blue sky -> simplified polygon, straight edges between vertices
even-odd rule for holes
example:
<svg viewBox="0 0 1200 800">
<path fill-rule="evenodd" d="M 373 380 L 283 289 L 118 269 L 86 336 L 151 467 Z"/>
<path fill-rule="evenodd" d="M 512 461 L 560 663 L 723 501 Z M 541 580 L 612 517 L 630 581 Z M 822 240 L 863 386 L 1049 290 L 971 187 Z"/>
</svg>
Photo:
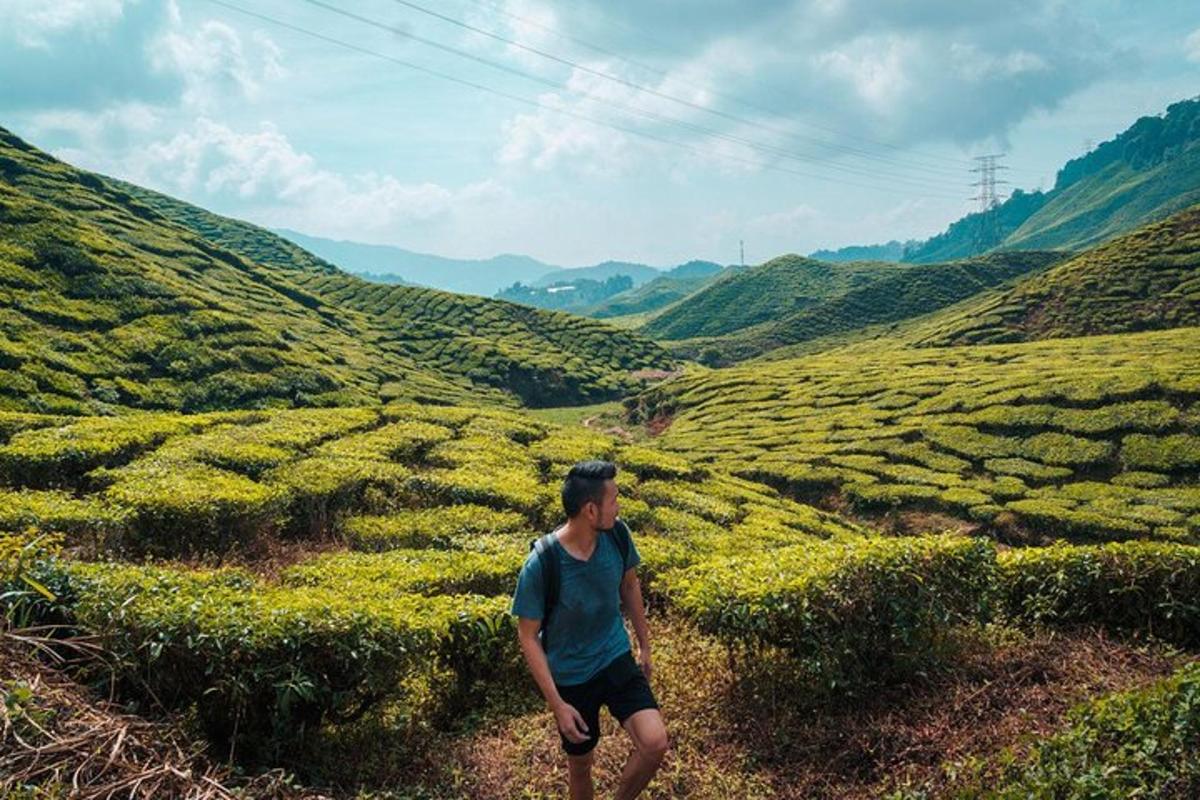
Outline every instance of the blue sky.
<svg viewBox="0 0 1200 800">
<path fill-rule="evenodd" d="M 1200 6 L 1196 2 L 896 0 L 707 0 L 571 0 L 227 0 L 274 23 L 207 0 L 0 0 L 0 124 L 72 163 L 147 185 L 227 215 L 322 236 L 388 244 L 460 258 L 518 252 L 570 267 L 614 258 L 667 266 L 693 258 L 736 262 L 740 239 L 752 264 L 785 252 L 929 236 L 970 209 L 971 156 L 1006 151 L 1011 186 L 1048 188 L 1059 165 L 1168 103 L 1200 94 Z"/>
</svg>

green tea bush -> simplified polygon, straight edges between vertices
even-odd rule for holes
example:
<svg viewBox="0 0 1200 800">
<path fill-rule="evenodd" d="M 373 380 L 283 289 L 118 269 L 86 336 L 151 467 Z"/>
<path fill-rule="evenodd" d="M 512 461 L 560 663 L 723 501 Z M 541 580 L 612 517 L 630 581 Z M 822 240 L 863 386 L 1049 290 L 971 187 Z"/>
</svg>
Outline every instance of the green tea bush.
<svg viewBox="0 0 1200 800">
<path fill-rule="evenodd" d="M 983 621 L 991 614 L 997 568 L 995 549 L 986 541 L 946 535 L 898 539 L 865 539 L 852 544 L 831 543 L 807 544 L 727 558 L 708 559 L 664 575 L 661 580 L 673 604 L 694 617 L 703 628 L 733 642 L 774 645 L 790 652 L 816 681 L 828 688 L 854 687 L 910 667 L 934 650 L 951 625 Z"/>
<path fill-rule="evenodd" d="M 489 595 L 512 594 L 517 574 L 527 555 L 525 548 L 515 546 L 503 551 L 488 553 L 423 549 L 397 549 L 382 553 L 342 553 L 319 556 L 285 570 L 279 579 L 287 587 L 322 587 L 347 593 L 383 597 L 407 594 L 434 596 L 446 594 L 470 594 Z"/>
<path fill-rule="evenodd" d="M 358 458 L 326 456 L 311 456 L 287 463 L 265 474 L 264 483 L 283 494 L 287 507 L 287 527 L 295 534 L 314 536 L 336 527 L 339 517 L 362 509 L 368 492 L 373 486 L 388 495 L 403 495 L 413 472 L 407 467 L 386 461 Z"/>
<path fill-rule="evenodd" d="M 1024 548 L 1007 551 L 1000 556 L 1000 577 L 1004 607 L 1010 615 L 1022 620 L 1050 625 L 1101 624 L 1112 629 L 1143 632 L 1180 644 L 1195 646 L 1200 638 L 1200 546 L 1149 542 L 1125 542 L 1091 546 L 1056 545 L 1043 548 Z"/>
<path fill-rule="evenodd" d="M 1126 436 L 1122 442 L 1121 458 L 1127 468 L 1152 470 L 1162 472 L 1171 472 L 1191 468 L 1200 467 L 1200 436 L 1181 434 L 1159 437 L 1137 434 Z"/>
<path fill-rule="evenodd" d="M 106 502 L 130 514 L 127 545 L 137 551 L 166 555 L 209 551 L 223 552 L 235 544 L 281 527 L 288 497 L 279 487 L 256 482 L 241 475 L 201 464 L 148 458 L 103 474 L 103 478 L 112 482 L 101 494 Z"/>
<path fill-rule="evenodd" d="M 7 444 L 0 446 L 0 479 L 36 488 L 75 485 L 87 471 L 102 466 L 116 466 L 129 460 L 138 453 L 153 448 L 172 435 L 203 427 L 208 421 L 202 418 L 193 419 L 177 414 L 165 415 L 147 414 L 115 418 L 91 417 L 66 425 L 23 430 L 13 435 Z"/>
<path fill-rule="evenodd" d="M 247 573 L 231 570 L 213 572 L 100 564 L 66 566 L 66 581 L 76 624 L 101 636 L 106 647 L 125 665 L 117 677 L 128 696 L 141 696 L 147 691 L 169 710 L 194 708 L 212 742 L 233 747 L 238 759 L 252 763 L 277 762 L 290 747 L 324 722 L 351 719 L 385 698 L 401 698 L 403 678 L 440 662 L 490 656 L 492 665 L 512 656 L 514 635 L 507 614 L 507 598 L 470 595 L 425 596 L 389 593 L 373 594 L 357 583 L 344 591 L 332 586 L 277 587 L 260 585 Z"/>
<path fill-rule="evenodd" d="M 1200 666 L 1193 664 L 1148 687 L 1114 694 L 1085 703 L 1072 711 L 1066 729 L 1035 744 L 1026 757 L 1009 757 L 1000 773 L 988 775 L 986 781 L 958 788 L 951 796 L 965 800 L 1024 800 L 1028 798 L 1060 798 L 1064 800 L 1090 800 L 1094 798 L 1192 798 L 1200 794 Z"/>
<path fill-rule="evenodd" d="M 407 509 L 388 515 L 355 516 L 348 519 L 344 526 L 344 535 L 352 548 L 359 551 L 380 552 L 401 548 L 425 547 L 439 549 L 470 550 L 475 548 L 480 537 L 501 535 L 509 539 L 524 534 L 527 539 L 535 538 L 533 529 L 525 517 L 517 512 L 496 510 L 475 504 L 461 504 L 420 509 Z"/>
<path fill-rule="evenodd" d="M 0 489 L 0 531 L 20 531 L 30 527 L 59 532 L 66 535 L 72 545 L 89 544 L 95 549 L 102 549 L 105 545 L 117 544 L 129 520 L 125 510 L 106 503 L 94 496 L 78 498 L 67 492 L 56 490 L 26 490 L 11 491 Z"/>
</svg>

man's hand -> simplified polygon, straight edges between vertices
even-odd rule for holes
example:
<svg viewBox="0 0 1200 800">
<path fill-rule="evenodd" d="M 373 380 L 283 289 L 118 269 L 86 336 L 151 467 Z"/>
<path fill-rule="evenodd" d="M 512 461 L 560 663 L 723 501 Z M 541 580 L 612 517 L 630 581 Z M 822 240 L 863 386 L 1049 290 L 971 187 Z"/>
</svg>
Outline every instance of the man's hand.
<svg viewBox="0 0 1200 800">
<path fill-rule="evenodd" d="M 555 707 L 553 711 L 559 731 L 571 742 L 577 744 L 584 742 L 589 738 L 589 732 L 585 722 L 579 712 L 571 705 L 564 701 Z"/>
<path fill-rule="evenodd" d="M 638 662 L 647 680 L 651 681 L 652 663 L 649 647 L 644 647 L 639 650 Z"/>
</svg>

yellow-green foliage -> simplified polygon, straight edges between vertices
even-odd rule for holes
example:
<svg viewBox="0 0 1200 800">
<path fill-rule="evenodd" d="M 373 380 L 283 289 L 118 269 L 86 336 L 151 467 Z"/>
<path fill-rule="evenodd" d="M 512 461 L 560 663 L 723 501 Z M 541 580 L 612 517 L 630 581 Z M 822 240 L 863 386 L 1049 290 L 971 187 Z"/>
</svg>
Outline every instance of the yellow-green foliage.
<svg viewBox="0 0 1200 800">
<path fill-rule="evenodd" d="M 526 556 L 524 548 L 514 541 L 514 546 L 503 551 L 490 553 L 458 552 L 429 549 L 397 549 L 382 553 L 346 553 L 320 556 L 284 571 L 280 579 L 287 586 L 300 587 L 307 586 L 327 588 L 348 594 L 361 594 L 382 598 L 403 594 L 439 595 L 456 593 L 493 595 L 512 594 L 517 573 Z"/>
<path fill-rule="evenodd" d="M 265 585 L 240 570 L 198 571 L 99 563 L 64 566 L 46 581 L 74 599 L 71 610 L 76 623 L 103 636 L 104 643 L 130 670 L 117 675 L 136 694 L 149 689 L 157 701 L 171 708 L 195 707 L 211 739 L 224 744 L 234 739 L 243 759 L 278 759 L 281 749 L 330 716 L 352 714 L 386 697 L 398 696 L 404 675 L 431 668 L 435 662 L 487 657 L 514 650 L 506 598 L 463 594 L 430 596 L 389 591 L 373 592 L 366 585 Z"/>
<path fill-rule="evenodd" d="M 345 273 L 270 232 L 131 185 L 93 175 L 53 159 L 0 128 L 0 294 L 6 314 L 0 340 L 0 410 L 99 415 L 133 408 L 196 411 L 215 409 L 373 405 L 393 400 L 549 405 L 608 400 L 639 385 L 635 370 L 671 366 L 668 354 L 647 338 L 588 319 L 423 288 L 375 284 Z"/>
<path fill-rule="evenodd" d="M 763 362 L 715 371 L 695 370 L 628 400 L 627 407 L 639 420 L 672 419 L 656 445 L 674 454 L 786 489 L 792 495 L 808 499 L 839 491 L 861 507 L 940 510 L 988 524 L 1018 524 L 1054 537 L 1195 539 L 1200 444 L 1200 327 L 1170 331 L 1004 345 L 924 349 L 866 343 L 800 358 Z"/>
<path fill-rule="evenodd" d="M 694 616 L 701 626 L 731 640 L 778 646 L 789 651 L 819 680 L 832 688 L 879 678 L 923 656 L 951 624 L 981 621 L 990 616 L 996 569 L 994 548 L 986 541 L 950 536 L 901 539 L 863 539 L 853 543 L 817 543 L 701 560 L 691 566 L 666 572 L 660 580 L 673 604 Z"/>
<path fill-rule="evenodd" d="M 1200 207 L 1193 206 L 1166 219 L 1129 232 L 1003 290 L 992 292 L 957 306 L 952 311 L 934 317 L 922 326 L 917 340 L 938 345 L 1000 342 L 1140 331 L 1200 324 L 1200 297 L 1195 276 L 1200 257 Z M 1079 208 L 1087 202 L 1070 204 L 1070 211 L 1084 217 L 1096 216 Z M 1100 202 L 1109 204 L 1117 192 L 1107 186 Z M 1140 167 L 1128 178 L 1142 180 L 1151 176 Z M 1190 175 L 1186 168 L 1177 173 L 1191 191 Z M 1166 180 L 1162 175 L 1151 179 L 1159 192 Z M 1120 214 L 1123 226 L 1130 221 Z"/>
<path fill-rule="evenodd" d="M 424 547 L 440 549 L 468 550 L 504 546 L 512 547 L 514 537 L 531 540 L 529 521 L 522 515 L 511 511 L 499 511 L 474 503 L 399 511 L 391 515 L 368 515 L 352 517 L 345 521 L 344 535 L 355 550 L 378 552 L 400 548 Z"/>
<path fill-rule="evenodd" d="M 131 547 L 150 552 L 224 551 L 260 531 L 285 525 L 298 534 L 340 534 L 358 551 L 323 554 L 284 569 L 274 581 L 231 569 L 212 571 L 112 563 L 49 562 L 39 578 L 63 600 L 62 612 L 85 630 L 94 631 L 119 658 L 118 683 L 128 697 L 142 697 L 148 687 L 167 708 L 193 709 L 215 742 L 235 745 L 246 760 L 271 759 L 289 743 L 330 719 L 342 719 L 384 698 L 404 700 L 402 688 L 425 669 L 455 675 L 454 686 L 469 686 L 515 662 L 515 639 L 507 616 L 508 598 L 532 539 L 563 519 L 558 488 L 567 466 L 558 459 L 611 455 L 619 465 L 622 515 L 632 523 L 648 578 L 712 555 L 737 555 L 813 542 L 859 540 L 864 532 L 836 517 L 781 497 L 773 489 L 588 432 L 582 436 L 502 411 L 409 406 L 375 409 L 255 411 L 204 415 L 205 424 L 124 456 L 124 463 L 93 469 L 76 483 L 77 494 L 15 486 L 1 489 L 9 510 L 3 526 L 57 526 L 71 532 L 73 544 L 102 524 L 120 531 L 110 556 Z M 52 432 L 65 421 L 56 420 L 40 430 Z"/>
<path fill-rule="evenodd" d="M 1033 622 L 1058 625 L 1086 623 L 1151 634 L 1184 645 L 1195 645 L 1200 639 L 1200 547 L 1152 542 L 1126 542 L 1092 546 L 1057 545 L 1044 548 L 1024 548 L 1007 551 L 1000 556 L 1000 572 L 1004 606 L 1012 616 Z"/>
<path fill-rule="evenodd" d="M 998 760 L 1001 770 L 982 769 L 987 778 L 956 789 L 952 796 L 964 800 L 1026 800 L 1030 798 L 1061 798 L 1068 800 L 1091 798 L 1194 798 L 1200 785 L 1200 763 L 1195 756 L 1200 734 L 1200 666 L 1193 664 L 1181 668 L 1172 676 L 1144 688 L 1108 695 L 1088 702 L 1071 711 L 1066 729 L 1032 745 L 1031 751 L 1020 756 L 1006 752 Z M 917 800 L 926 794 L 900 795 Z"/>
</svg>

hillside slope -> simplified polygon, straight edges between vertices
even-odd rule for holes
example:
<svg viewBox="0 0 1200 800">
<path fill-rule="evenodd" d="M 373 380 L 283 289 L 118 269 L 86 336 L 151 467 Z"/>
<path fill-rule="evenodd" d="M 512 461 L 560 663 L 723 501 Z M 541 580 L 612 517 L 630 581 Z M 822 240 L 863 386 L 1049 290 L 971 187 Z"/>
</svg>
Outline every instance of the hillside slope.
<svg viewBox="0 0 1200 800">
<path fill-rule="evenodd" d="M 855 288 L 867 285 L 899 268 L 895 264 L 867 262 L 832 264 L 789 254 L 749 269 L 722 277 L 701 291 L 665 311 L 640 328 L 640 332 L 656 338 L 670 340 L 722 335 L 758 324 L 775 320 Z"/>
<path fill-rule="evenodd" d="M 1200 205 L 1092 249 L 1003 290 L 990 292 L 922 322 L 908 337 L 914 343 L 939 345 L 1020 341 L 1160 329 L 1200 325 Z"/>
<path fill-rule="evenodd" d="M 653 421 L 658 445 L 680 455 L 789 490 L 795 498 L 878 511 L 938 511 L 953 514 L 1000 537 L 1023 541 L 1036 536 L 1122 538 L 1149 536 L 1200 541 L 1200 415 L 1200 327 L 1000 345 L 916 349 L 881 340 L 798 358 L 692 372 L 625 401 L 638 420 Z"/>
<path fill-rule="evenodd" d="M 951 225 L 944 233 L 905 249 L 904 261 L 924 263 L 960 258 L 993 249 L 1084 249 L 1200 202 L 1200 97 L 1171 104 L 1163 115 L 1142 117 L 1122 133 L 1079 158 L 1071 160 L 1059 171 L 1054 188 L 1047 192 L 1017 193 L 991 211 L 971 214 Z"/>
<path fill-rule="evenodd" d="M 193 410 L 238 407 L 376 403 L 381 399 L 404 398 L 434 402 L 567 403 L 601 399 L 634 382 L 629 371 L 667 363 L 661 350 L 647 341 L 591 321 L 431 290 L 377 286 L 353 277 L 261 228 L 218 216 L 162 195 L 117 184 L 63 164 L 0 128 L 0 408 L 97 414 L 121 407 Z M 338 291 L 336 300 L 315 294 L 301 284 L 320 278 Z"/>
<path fill-rule="evenodd" d="M 808 306 L 778 319 L 719 337 L 688 340 L 670 345 L 676 354 L 699 359 L 709 365 L 723 365 L 756 357 L 779 348 L 860 330 L 866 327 L 898 322 L 930 313 L 996 286 L 1042 270 L 1064 258 L 1065 254 L 1053 252 L 1015 252 L 995 254 L 952 263 L 912 266 L 896 265 L 894 269 L 863 285 Z"/>
<path fill-rule="evenodd" d="M 578 313 L 599 319 L 636 314 L 643 314 L 660 310 L 700 290 L 724 276 L 739 272 L 742 268 L 734 266 L 724 268 L 708 262 L 691 262 L 673 269 L 667 273 L 642 285 L 634 287 L 593 305 L 580 309 Z"/>
</svg>

